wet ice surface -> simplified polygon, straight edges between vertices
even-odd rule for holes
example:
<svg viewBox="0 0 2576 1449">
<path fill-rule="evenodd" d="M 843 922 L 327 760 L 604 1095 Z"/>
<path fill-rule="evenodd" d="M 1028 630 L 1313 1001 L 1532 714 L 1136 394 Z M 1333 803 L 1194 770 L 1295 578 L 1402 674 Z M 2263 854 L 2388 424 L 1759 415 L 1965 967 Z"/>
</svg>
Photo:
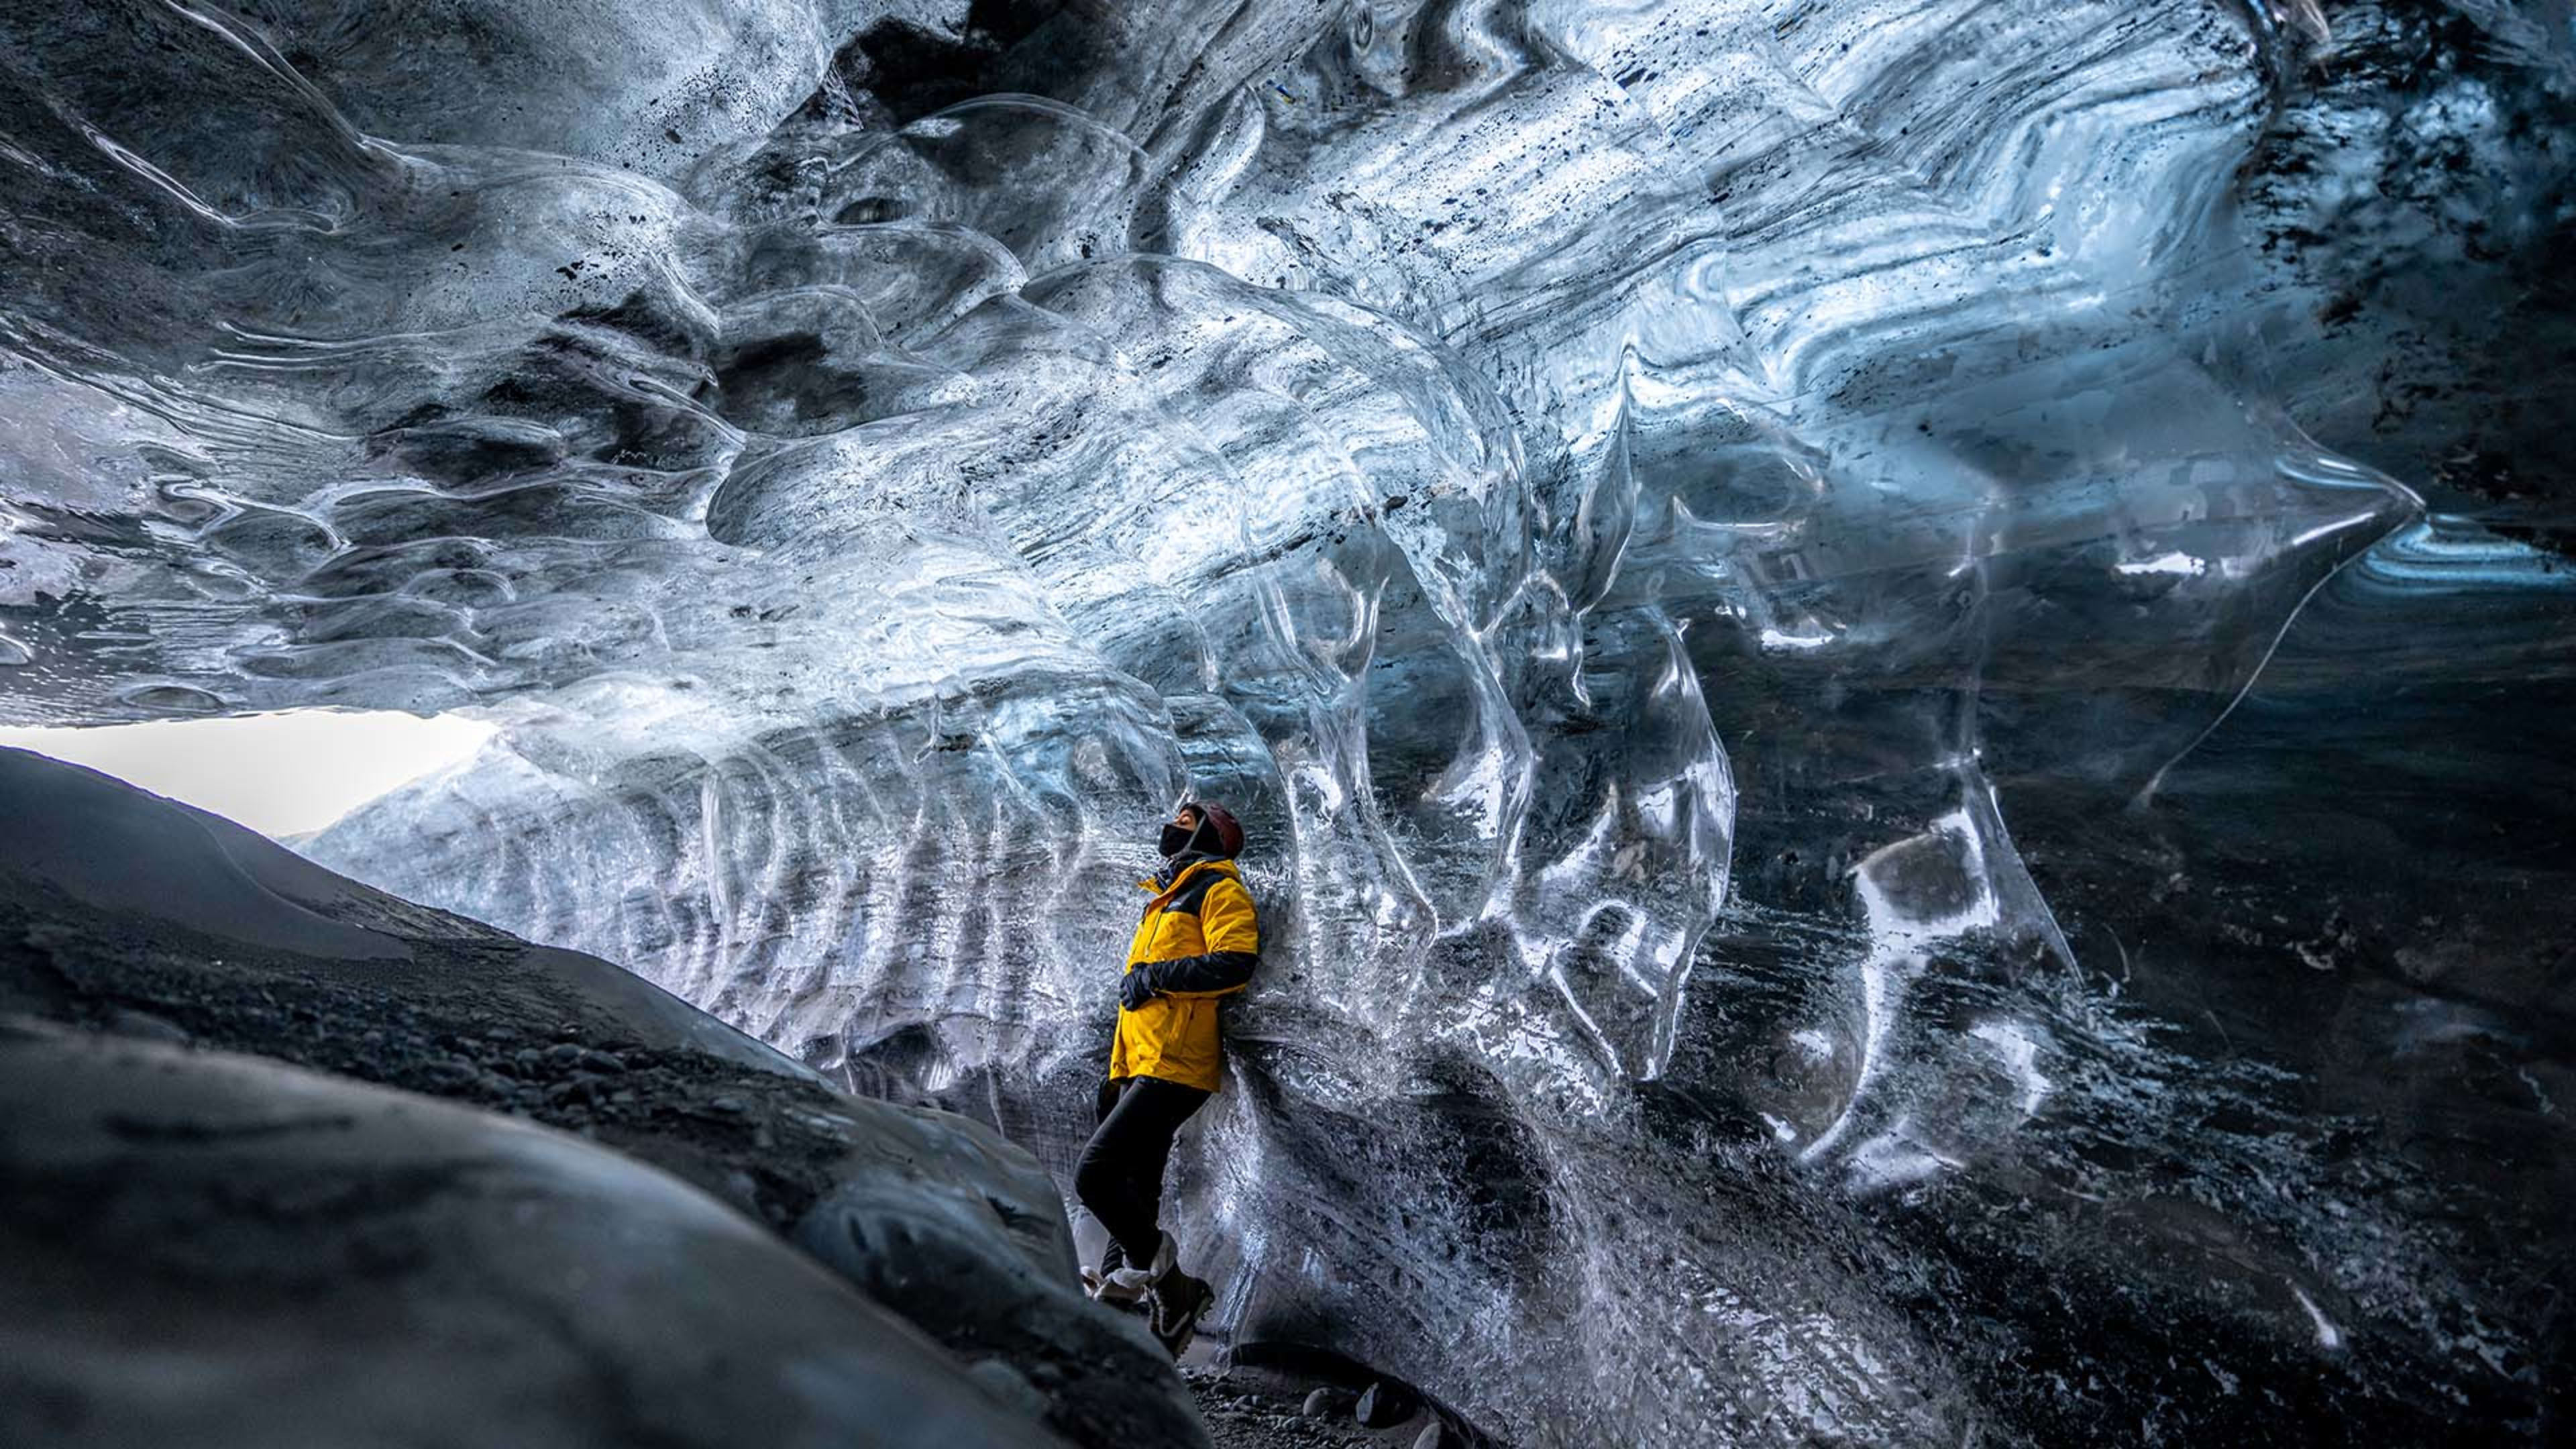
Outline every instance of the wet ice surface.
<svg viewBox="0 0 2576 1449">
<path fill-rule="evenodd" d="M 2547 417 L 2563 416 L 2567 302 L 2540 261 L 2565 227 L 2566 33 L 2483 7 L 2356 6 L 2321 46 L 2306 4 L 1152 7 L 483 4 L 352 22 L 174 6 L 127 22 L 12 8 L 0 421 L 0 683 L 15 718 L 52 722 L 324 704 L 492 710 L 509 728 L 476 763 L 363 811 L 313 846 L 335 869 L 635 968 L 861 1090 L 947 1101 L 1068 1162 L 1113 1011 L 1108 987 L 1155 815 L 1190 788 L 1243 814 L 1271 950 L 1232 1026 L 1240 1071 L 1177 1168 L 1183 1227 L 1234 1342 L 1317 1345 L 1414 1380 L 1493 1432 L 1524 1442 L 2046 1442 L 2362 1424 L 2420 1439 L 2457 1420 L 2539 1433 L 2564 1281 L 2553 1195 L 2569 1187 L 2565 809 L 2522 789 L 2564 739 L 2568 606 Z"/>
</svg>

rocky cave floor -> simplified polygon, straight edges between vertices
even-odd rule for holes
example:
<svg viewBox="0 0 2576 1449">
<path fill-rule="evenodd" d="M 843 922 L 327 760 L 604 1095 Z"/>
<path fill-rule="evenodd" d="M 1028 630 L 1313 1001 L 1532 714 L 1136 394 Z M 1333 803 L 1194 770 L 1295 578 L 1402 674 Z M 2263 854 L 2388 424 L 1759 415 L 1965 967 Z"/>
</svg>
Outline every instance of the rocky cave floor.
<svg viewBox="0 0 2576 1449">
<path fill-rule="evenodd" d="M 1404 1404 L 1410 1410 L 1380 1429 L 1367 1428 L 1354 1414 L 1359 1393 L 1339 1386 L 1265 1370 L 1233 1368 L 1184 1361 L 1182 1373 L 1218 1449 L 1318 1449 L 1322 1446 L 1415 1446 L 1432 1449 L 1467 1443 L 1428 1409 Z"/>
</svg>

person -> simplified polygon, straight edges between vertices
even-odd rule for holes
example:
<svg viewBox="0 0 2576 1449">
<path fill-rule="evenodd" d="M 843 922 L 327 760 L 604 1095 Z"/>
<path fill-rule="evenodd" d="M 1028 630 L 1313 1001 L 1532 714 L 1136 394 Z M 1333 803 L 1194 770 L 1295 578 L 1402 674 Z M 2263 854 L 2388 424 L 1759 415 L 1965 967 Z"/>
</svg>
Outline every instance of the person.
<svg viewBox="0 0 2576 1449">
<path fill-rule="evenodd" d="M 1161 833 L 1162 866 L 1142 887 L 1154 891 L 1132 941 L 1120 981 L 1120 1011 L 1106 1081 L 1098 1092 L 1096 1130 L 1080 1156 L 1075 1175 L 1076 1196 L 1110 1234 L 1101 1265 L 1084 1275 L 1097 1300 L 1143 1307 L 1156 1336 L 1178 1358 L 1213 1296 L 1210 1285 L 1181 1271 L 1173 1238 L 1159 1227 L 1162 1180 L 1176 1132 L 1219 1089 L 1223 1066 L 1218 1013 L 1223 997 L 1246 990 L 1259 961 L 1256 907 L 1234 863 L 1245 841 L 1236 817 L 1218 805 L 1196 801 L 1182 804 Z"/>
</svg>

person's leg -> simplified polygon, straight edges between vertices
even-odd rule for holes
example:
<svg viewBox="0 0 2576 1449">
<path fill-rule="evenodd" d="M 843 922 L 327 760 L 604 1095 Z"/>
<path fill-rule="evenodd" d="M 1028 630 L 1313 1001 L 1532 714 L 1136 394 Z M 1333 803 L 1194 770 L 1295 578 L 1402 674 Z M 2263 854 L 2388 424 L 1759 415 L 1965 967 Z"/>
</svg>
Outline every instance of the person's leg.
<svg viewBox="0 0 2576 1449">
<path fill-rule="evenodd" d="M 1176 1359 L 1188 1348 L 1200 1317 L 1213 1302 L 1212 1286 L 1182 1270 L 1175 1254 L 1167 1261 L 1159 1252 L 1168 1239 L 1157 1226 L 1164 1174 L 1176 1129 L 1206 1101 L 1209 1093 L 1160 1081 L 1149 1082 L 1157 1091 L 1158 1123 L 1167 1112 L 1171 1128 L 1160 1133 L 1148 1160 L 1140 1161 L 1139 1198 L 1148 1227 L 1144 1236 L 1156 1243 L 1156 1256 L 1148 1260 L 1150 1277 L 1143 1285 L 1149 1329 Z"/>
<path fill-rule="evenodd" d="M 1136 1078 L 1119 1095 L 1082 1154 L 1075 1176 L 1076 1195 L 1106 1228 L 1126 1264 L 1151 1267 L 1162 1238 L 1157 1224 L 1162 1178 L 1176 1131 L 1210 1095 L 1200 1090 L 1152 1078 Z"/>
<path fill-rule="evenodd" d="M 1146 1123 L 1135 1164 L 1136 1178 L 1135 1201 L 1141 1221 L 1139 1235 L 1126 1240 L 1131 1260 L 1138 1242 L 1149 1250 L 1144 1262 L 1150 1265 L 1160 1242 L 1159 1213 L 1168 1161 L 1178 1130 L 1212 1095 L 1206 1091 L 1154 1078 L 1140 1078 L 1138 1090 L 1146 1096 L 1139 1109 Z"/>
<path fill-rule="evenodd" d="M 1097 1148 L 1097 1134 L 1135 1078 L 1105 1079 L 1097 1092 L 1095 1102 L 1095 1137 L 1086 1147 L 1078 1163 L 1089 1165 Z M 1093 1283 L 1105 1278 L 1126 1264 L 1124 1254 L 1116 1233 L 1110 1232 Z M 1076 1174 L 1077 1196 L 1089 1205 L 1082 1188 L 1084 1173 L 1079 1165 Z"/>
</svg>

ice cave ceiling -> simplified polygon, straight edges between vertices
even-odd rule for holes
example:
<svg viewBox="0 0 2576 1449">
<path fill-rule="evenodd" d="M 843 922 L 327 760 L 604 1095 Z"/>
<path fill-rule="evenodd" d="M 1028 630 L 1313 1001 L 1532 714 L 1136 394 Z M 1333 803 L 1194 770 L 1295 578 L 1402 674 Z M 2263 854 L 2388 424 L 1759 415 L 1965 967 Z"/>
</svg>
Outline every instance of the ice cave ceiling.
<svg viewBox="0 0 2576 1449">
<path fill-rule="evenodd" d="M 1456 3 L 564 0 L 7 4 L 0 15 L 0 715 L 51 724 L 324 705 L 485 711 L 508 727 L 474 764 L 364 808 L 307 850 L 396 893 L 624 963 L 858 1088 L 983 1115 L 1062 1170 L 1087 1123 L 1132 891 L 1158 812 L 1194 789 L 1245 816 L 1272 950 L 1233 1029 L 1237 1074 L 1178 1165 L 1184 1241 L 1214 1266 L 1237 1349 L 1324 1349 L 1404 1375 L 1512 1443 L 1964 1443 L 2565 1432 L 2576 1102 L 2575 600 L 2564 429 L 2576 399 L 2576 37 L 2565 0 Z"/>
</svg>

